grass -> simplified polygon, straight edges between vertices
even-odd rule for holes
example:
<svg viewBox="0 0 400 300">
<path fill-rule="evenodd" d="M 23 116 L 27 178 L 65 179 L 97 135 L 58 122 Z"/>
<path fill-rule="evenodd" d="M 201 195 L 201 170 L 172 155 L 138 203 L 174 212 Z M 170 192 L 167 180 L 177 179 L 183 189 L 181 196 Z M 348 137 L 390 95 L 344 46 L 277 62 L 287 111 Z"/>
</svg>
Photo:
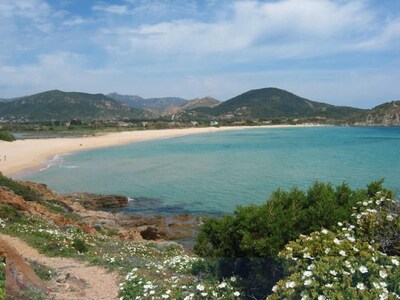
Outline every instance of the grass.
<svg viewBox="0 0 400 300">
<path fill-rule="evenodd" d="M 59 202 L 55 200 L 43 200 L 45 201 L 40 201 L 39 203 L 46 207 L 49 211 L 55 214 L 59 214 L 64 216 L 72 220 L 77 221 L 81 221 L 81 217 L 78 215 L 69 211 L 67 207 L 60 202 Z"/>
<path fill-rule="evenodd" d="M 57 272 L 53 269 L 38 262 L 33 260 L 28 260 L 28 262 L 31 267 L 38 277 L 45 281 L 50 281 L 52 278 L 57 276 Z"/>
<path fill-rule="evenodd" d="M 183 299 L 190 294 L 204 292 L 197 289 L 198 284 L 210 293 L 213 291 L 220 296 L 211 299 L 237 299 L 232 293 L 237 292 L 229 282 L 225 282 L 223 289 L 217 288 L 220 283 L 198 278 L 192 274 L 192 265 L 200 259 L 196 256 L 186 253 L 180 245 L 172 242 L 161 243 L 122 241 L 116 236 L 111 236 L 100 234 L 95 236 L 86 233 L 78 227 L 70 227 L 63 230 L 52 223 L 36 217 L 16 218 L 13 221 L 5 220 L 5 228 L 0 228 L 0 232 L 21 238 L 33 247 L 48 256 L 70 257 L 88 262 L 93 265 L 98 265 L 119 273 L 124 280 L 120 285 L 120 296 L 124 299 L 135 299 L 137 295 L 144 299 L 161 299 L 167 295 L 172 299 Z M 54 271 L 36 263 L 30 263 L 39 277 L 45 280 L 49 280 Z M 34 299 L 41 299 L 39 295 L 33 295 Z M 150 290 L 146 292 L 149 287 L 153 287 L 150 295 Z M 226 297 L 227 293 L 233 297 Z M 3 207 L 0 211 L 8 208 Z"/>
<path fill-rule="evenodd" d="M 4 176 L 0 175 L 0 186 L 3 186 L 8 188 L 12 190 L 15 194 L 19 195 L 25 199 L 27 201 L 40 201 L 41 199 L 37 194 L 37 193 L 25 186 L 19 183 Z"/>
</svg>

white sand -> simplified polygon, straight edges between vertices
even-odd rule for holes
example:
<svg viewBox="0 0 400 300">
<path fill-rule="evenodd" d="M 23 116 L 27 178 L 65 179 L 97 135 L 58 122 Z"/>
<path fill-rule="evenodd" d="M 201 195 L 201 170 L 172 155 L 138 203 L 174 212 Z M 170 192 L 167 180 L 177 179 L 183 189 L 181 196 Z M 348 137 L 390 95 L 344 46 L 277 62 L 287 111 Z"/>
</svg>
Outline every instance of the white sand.
<svg viewBox="0 0 400 300">
<path fill-rule="evenodd" d="M 254 128 L 284 128 L 293 127 L 316 126 L 314 125 L 275 125 L 277 126 L 227 127 L 214 128 L 216 127 L 155 130 L 132 131 L 113 133 L 97 136 L 88 137 L 68 138 L 32 139 L 22 140 L 18 140 L 14 142 L 8 142 L 0 141 L 0 153 L 1 157 L 0 166 L 0 171 L 7 176 L 11 176 L 22 172 L 31 169 L 39 168 L 43 166 L 46 160 L 52 159 L 55 155 L 68 153 L 97 148 L 107 147 L 117 145 L 149 140 L 175 137 L 184 135 L 206 133 L 230 130 L 236 130 Z"/>
</svg>

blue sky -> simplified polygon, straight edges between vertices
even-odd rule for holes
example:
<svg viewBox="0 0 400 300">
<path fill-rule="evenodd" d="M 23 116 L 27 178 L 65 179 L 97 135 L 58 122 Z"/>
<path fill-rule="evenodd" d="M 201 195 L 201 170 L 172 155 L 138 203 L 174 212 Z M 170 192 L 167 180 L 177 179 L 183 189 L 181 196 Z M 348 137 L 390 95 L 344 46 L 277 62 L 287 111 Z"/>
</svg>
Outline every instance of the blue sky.
<svg viewBox="0 0 400 300">
<path fill-rule="evenodd" d="M 288 90 L 309 99 L 336 104 L 370 108 L 382 102 L 400 99 L 400 0 L 284 0 L 244 1 L 210 0 L 116 0 L 108 1 L 86 0 L 0 0 L 0 98 L 16 97 L 52 89 L 72 91 L 131 94 L 147 97 L 178 96 L 189 98 L 202 97 L 208 95 L 225 100 L 251 89 L 274 86 Z"/>
</svg>

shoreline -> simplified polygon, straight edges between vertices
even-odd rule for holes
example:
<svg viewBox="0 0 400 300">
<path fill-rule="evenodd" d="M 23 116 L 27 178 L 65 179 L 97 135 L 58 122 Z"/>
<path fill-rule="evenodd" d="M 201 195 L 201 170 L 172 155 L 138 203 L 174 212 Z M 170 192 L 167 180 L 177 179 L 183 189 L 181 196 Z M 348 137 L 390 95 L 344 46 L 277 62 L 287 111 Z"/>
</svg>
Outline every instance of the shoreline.
<svg viewBox="0 0 400 300">
<path fill-rule="evenodd" d="M 236 130 L 263 128 L 291 128 L 320 127 L 326 125 L 267 125 L 265 126 L 241 126 L 219 127 L 190 128 L 178 129 L 142 130 L 144 131 L 126 131 L 95 136 L 85 137 L 61 138 L 32 139 L 20 140 L 10 142 L 0 141 L 0 153 L 1 157 L 0 166 L 0 172 L 7 176 L 14 176 L 30 170 L 40 170 L 46 162 L 58 155 L 71 154 L 82 151 L 101 148 L 104 148 L 138 142 L 177 137 L 189 135 Z M 3 160 L 6 155 L 6 161 Z"/>
</svg>

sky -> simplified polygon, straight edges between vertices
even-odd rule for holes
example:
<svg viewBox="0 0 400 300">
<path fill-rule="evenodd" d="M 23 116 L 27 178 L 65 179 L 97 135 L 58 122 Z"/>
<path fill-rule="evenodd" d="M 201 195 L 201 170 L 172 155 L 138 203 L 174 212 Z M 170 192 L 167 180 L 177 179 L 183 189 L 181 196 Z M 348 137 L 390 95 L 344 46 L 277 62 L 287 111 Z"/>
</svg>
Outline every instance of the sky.
<svg viewBox="0 0 400 300">
<path fill-rule="evenodd" d="M 309 99 L 333 104 L 369 108 L 384 102 L 400 99 L 400 0 L 262 0 L 110 0 L 106 1 L 88 0 L 0 0 L 0 98 L 12 98 L 54 89 L 94 93 L 117 92 L 121 94 L 155 97 L 177 96 L 189 99 L 208 96 L 226 100 L 252 89 L 268 87 L 278 87 Z"/>
</svg>

